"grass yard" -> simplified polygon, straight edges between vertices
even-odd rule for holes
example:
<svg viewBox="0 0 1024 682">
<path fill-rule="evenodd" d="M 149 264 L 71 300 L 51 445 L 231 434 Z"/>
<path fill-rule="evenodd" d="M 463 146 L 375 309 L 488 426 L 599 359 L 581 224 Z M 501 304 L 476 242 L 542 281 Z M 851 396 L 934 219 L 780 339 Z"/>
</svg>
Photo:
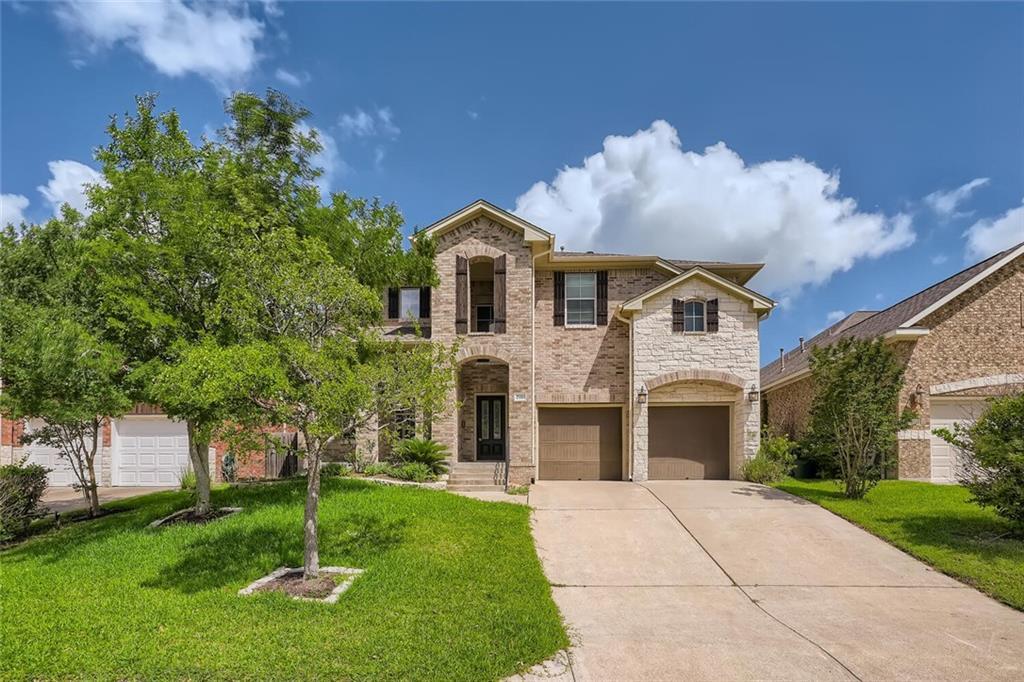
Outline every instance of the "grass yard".
<svg viewBox="0 0 1024 682">
<path fill-rule="evenodd" d="M 991 511 L 970 503 L 968 491 L 961 486 L 905 481 L 882 481 L 861 500 L 846 500 L 837 484 L 830 481 L 788 479 L 775 487 L 814 502 L 871 532 L 943 572 L 975 587 L 1010 606 L 1024 610 L 1024 540 L 1005 537 L 1010 526 Z"/>
<path fill-rule="evenodd" d="M 336 605 L 292 601 L 280 593 L 238 597 L 237 590 L 281 565 L 300 566 L 304 480 L 215 490 L 215 505 L 244 507 L 243 512 L 205 526 L 148 530 L 146 524 L 186 505 L 186 494 L 171 491 L 107 505 L 127 511 L 41 535 L 0 554 L 0 678 L 175 679 L 399 679 L 496 680 L 543 660 L 569 643 L 531 540 L 527 506 L 482 502 L 442 492 L 385 486 L 334 478 L 325 480 L 321 504 L 321 564 L 362 568 L 366 571 Z"/>
</svg>

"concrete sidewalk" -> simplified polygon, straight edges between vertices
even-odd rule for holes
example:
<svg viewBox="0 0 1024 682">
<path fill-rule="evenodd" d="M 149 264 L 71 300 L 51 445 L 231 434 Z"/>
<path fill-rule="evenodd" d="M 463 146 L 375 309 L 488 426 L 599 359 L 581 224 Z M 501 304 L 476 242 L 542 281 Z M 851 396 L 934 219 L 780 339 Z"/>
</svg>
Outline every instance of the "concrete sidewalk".
<svg viewBox="0 0 1024 682">
<path fill-rule="evenodd" d="M 1024 615 L 940 573 L 816 505 L 763 486 L 733 481 L 663 481 L 638 485 L 621 482 L 544 482 L 533 486 L 530 495 L 538 551 L 575 645 L 566 680 L 831 680 L 1024 680 Z"/>
<path fill-rule="evenodd" d="M 82 493 L 69 487 L 49 487 L 45 492 L 42 499 L 43 505 L 53 512 L 65 513 L 71 511 L 88 508 L 88 504 L 84 498 Z M 108 502 L 176 488 L 164 487 L 100 487 L 97 492 L 101 504 Z"/>
</svg>

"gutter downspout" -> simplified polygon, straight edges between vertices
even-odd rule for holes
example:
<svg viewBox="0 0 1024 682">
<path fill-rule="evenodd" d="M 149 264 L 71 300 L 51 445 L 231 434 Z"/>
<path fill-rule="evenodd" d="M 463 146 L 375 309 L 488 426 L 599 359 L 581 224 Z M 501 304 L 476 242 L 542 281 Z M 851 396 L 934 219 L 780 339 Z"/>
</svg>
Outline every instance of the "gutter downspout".
<svg viewBox="0 0 1024 682">
<path fill-rule="evenodd" d="M 634 418 L 633 414 L 634 390 L 633 362 L 634 348 L 632 320 L 621 315 L 621 305 L 612 315 L 627 325 L 628 336 L 629 356 L 627 365 L 628 377 L 627 418 L 627 480 L 633 481 L 633 427 Z"/>
<path fill-rule="evenodd" d="M 536 474 L 538 449 L 537 407 L 536 398 L 536 345 L 535 341 L 536 331 L 535 315 L 536 299 L 536 274 L 535 265 L 538 259 L 552 253 L 554 249 L 554 235 L 549 238 L 547 250 L 533 256 L 531 260 L 531 385 L 531 427 L 532 431 L 531 438 L 531 463 L 535 472 L 532 478 L 536 482 Z M 506 489 L 508 484 L 506 479 Z"/>
</svg>

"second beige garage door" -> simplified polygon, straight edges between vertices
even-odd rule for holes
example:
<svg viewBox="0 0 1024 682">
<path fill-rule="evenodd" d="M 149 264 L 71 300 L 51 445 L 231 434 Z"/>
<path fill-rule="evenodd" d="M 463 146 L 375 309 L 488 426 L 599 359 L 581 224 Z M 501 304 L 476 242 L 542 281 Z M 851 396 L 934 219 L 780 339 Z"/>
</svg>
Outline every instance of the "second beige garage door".
<svg viewBox="0 0 1024 682">
<path fill-rule="evenodd" d="M 725 406 L 653 406 L 649 407 L 649 478 L 653 480 L 668 479 L 729 479 L 729 408 Z"/>
<path fill-rule="evenodd" d="M 539 434 L 539 479 L 544 480 L 621 480 L 622 469 L 621 444 L 621 409 L 616 408 L 540 408 L 538 412 Z"/>
</svg>

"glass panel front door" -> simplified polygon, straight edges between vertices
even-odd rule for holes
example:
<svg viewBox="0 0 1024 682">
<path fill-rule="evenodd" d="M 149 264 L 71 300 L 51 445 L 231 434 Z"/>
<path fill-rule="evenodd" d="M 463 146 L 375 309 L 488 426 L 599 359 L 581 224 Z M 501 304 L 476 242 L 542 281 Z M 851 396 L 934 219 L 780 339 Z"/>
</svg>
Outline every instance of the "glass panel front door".
<svg viewBox="0 0 1024 682">
<path fill-rule="evenodd" d="M 477 396 L 477 460 L 505 460 L 505 396 Z"/>
</svg>

